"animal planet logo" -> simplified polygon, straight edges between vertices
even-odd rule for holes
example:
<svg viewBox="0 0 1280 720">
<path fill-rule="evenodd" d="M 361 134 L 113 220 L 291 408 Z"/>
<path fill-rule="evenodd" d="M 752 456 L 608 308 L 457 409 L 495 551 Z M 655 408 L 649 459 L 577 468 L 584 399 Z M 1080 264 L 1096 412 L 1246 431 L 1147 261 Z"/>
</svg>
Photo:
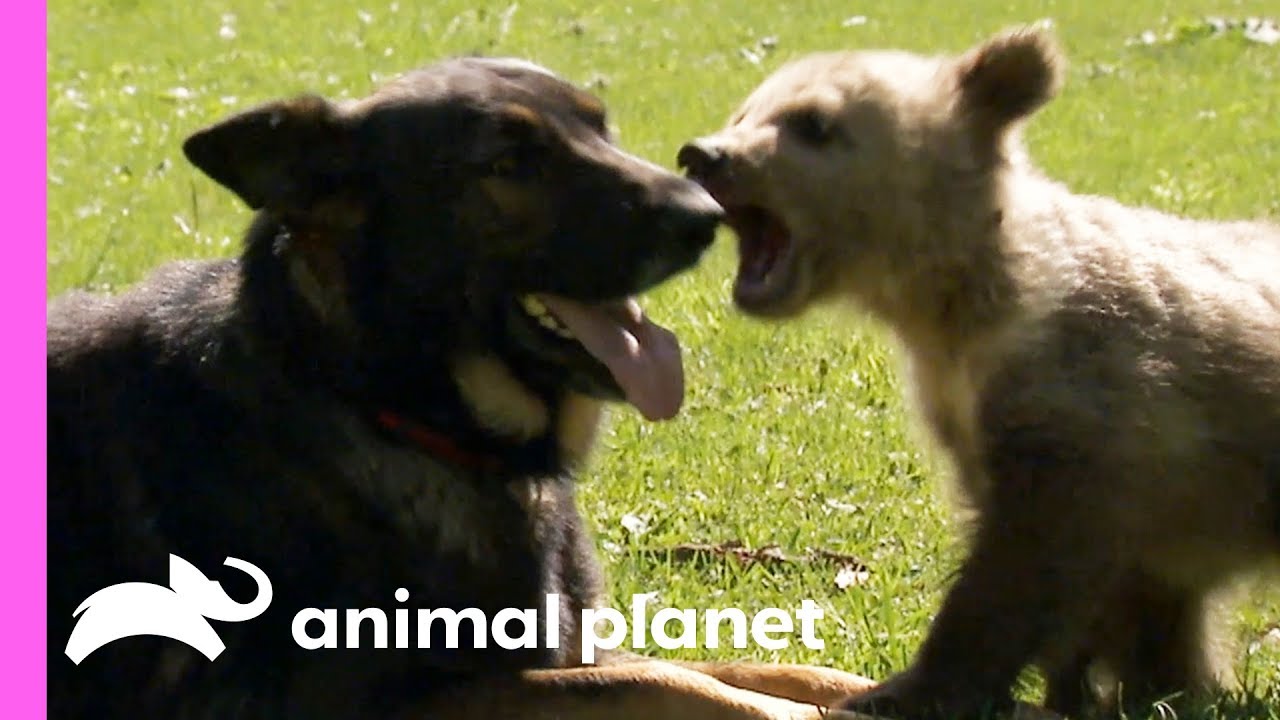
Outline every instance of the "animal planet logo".
<svg viewBox="0 0 1280 720">
<path fill-rule="evenodd" d="M 173 639 L 191 646 L 213 661 L 226 647 L 208 621 L 241 622 L 255 618 L 267 609 L 272 599 L 272 586 L 266 575 L 254 565 L 230 556 L 223 563 L 249 574 L 257 584 L 257 597 L 247 604 L 238 603 L 228 596 L 219 582 L 210 580 L 193 565 L 177 555 L 169 554 L 170 587 L 140 582 L 128 582 L 107 587 L 92 594 L 75 610 L 72 617 L 79 616 L 64 653 L 77 665 L 91 653 L 110 642 L 130 636 L 153 635 Z"/>
</svg>

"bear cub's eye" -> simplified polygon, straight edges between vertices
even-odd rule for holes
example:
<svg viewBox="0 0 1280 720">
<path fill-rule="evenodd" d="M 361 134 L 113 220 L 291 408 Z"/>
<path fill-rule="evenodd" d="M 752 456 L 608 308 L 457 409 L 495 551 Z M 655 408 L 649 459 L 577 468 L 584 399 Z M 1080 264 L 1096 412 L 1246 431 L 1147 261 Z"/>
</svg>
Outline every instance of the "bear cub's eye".
<svg viewBox="0 0 1280 720">
<path fill-rule="evenodd" d="M 835 133 L 831 119 L 817 110 L 813 109 L 805 109 L 788 114 L 784 119 L 783 123 L 786 130 L 798 139 L 810 145 L 821 146 L 830 142 L 833 138 Z"/>
</svg>

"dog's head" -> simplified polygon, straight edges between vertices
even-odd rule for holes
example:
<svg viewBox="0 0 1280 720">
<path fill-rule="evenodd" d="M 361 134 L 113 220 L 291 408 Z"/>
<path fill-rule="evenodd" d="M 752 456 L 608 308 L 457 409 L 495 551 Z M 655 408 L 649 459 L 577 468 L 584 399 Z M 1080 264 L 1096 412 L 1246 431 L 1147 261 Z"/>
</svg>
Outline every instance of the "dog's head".
<svg viewBox="0 0 1280 720">
<path fill-rule="evenodd" d="M 675 336 L 645 319 L 634 297 L 695 264 L 711 242 L 722 210 L 699 185 L 621 150 L 611 139 L 602 102 L 542 68 L 516 59 L 459 58 L 406 74 L 362 100 L 340 104 L 309 95 L 271 103 L 235 116 L 191 136 L 183 146 L 188 159 L 278 226 L 277 252 L 294 255 L 295 280 L 321 316 L 357 327 L 366 343 L 404 347 L 407 358 L 415 343 L 431 343 L 434 352 L 497 354 L 525 384 L 564 386 L 604 399 L 627 398 L 650 417 L 667 417 L 677 411 L 683 386 Z"/>
<path fill-rule="evenodd" d="M 874 303 L 893 303 L 893 284 L 928 278 L 930 264 L 947 265 L 947 254 L 972 252 L 972 247 L 947 246 L 977 224 L 992 228 L 991 178 L 1016 150 L 1012 129 L 1056 93 L 1063 64 L 1049 33 L 1035 27 L 1000 34 L 955 57 L 928 57 L 901 51 L 835 52 L 809 55 L 781 67 L 749 95 L 721 132 L 688 142 L 676 159 L 721 202 L 739 239 L 740 264 L 734 288 L 735 303 L 746 312 L 763 317 L 787 318 L 826 298 L 849 295 Z"/>
</svg>

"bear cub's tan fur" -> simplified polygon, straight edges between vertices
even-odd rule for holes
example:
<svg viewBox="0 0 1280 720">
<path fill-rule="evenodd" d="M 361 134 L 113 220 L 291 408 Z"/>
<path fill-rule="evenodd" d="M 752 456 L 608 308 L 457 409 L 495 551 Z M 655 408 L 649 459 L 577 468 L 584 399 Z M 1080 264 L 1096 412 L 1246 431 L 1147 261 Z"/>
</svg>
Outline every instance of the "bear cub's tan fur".
<svg viewBox="0 0 1280 720">
<path fill-rule="evenodd" d="M 1006 702 L 1021 669 L 1035 663 L 1048 675 L 1048 706 L 1074 714 L 1102 699 L 1090 678 L 1111 677 L 1126 699 L 1212 689 L 1228 679 L 1209 638 L 1211 594 L 1280 557 L 1280 227 L 1265 222 L 1202 222 L 1074 193 L 1037 172 L 1023 150 L 1017 127 L 1058 92 L 1065 62 L 1049 32 L 1033 26 L 1002 33 L 958 56 L 926 57 L 899 51 L 819 54 L 796 60 L 763 81 L 720 133 L 688 143 L 678 160 L 724 204 L 741 244 L 734 298 L 740 309 L 759 317 L 791 318 L 819 301 L 849 299 L 892 328 L 904 347 L 920 413 L 953 464 L 968 505 L 976 512 L 969 554 L 912 666 L 849 706 L 900 717 L 964 717 Z"/>
</svg>

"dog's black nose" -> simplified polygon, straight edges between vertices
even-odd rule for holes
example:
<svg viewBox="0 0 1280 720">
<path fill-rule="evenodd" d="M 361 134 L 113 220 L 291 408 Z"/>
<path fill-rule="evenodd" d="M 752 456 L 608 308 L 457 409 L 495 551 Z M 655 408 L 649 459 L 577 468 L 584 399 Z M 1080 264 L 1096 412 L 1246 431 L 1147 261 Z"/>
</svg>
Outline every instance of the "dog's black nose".
<svg viewBox="0 0 1280 720">
<path fill-rule="evenodd" d="M 700 138 L 687 143 L 679 150 L 676 158 L 678 166 L 687 170 L 691 176 L 704 177 L 717 170 L 726 163 L 727 155 L 723 149 L 714 140 L 707 138 Z"/>
<path fill-rule="evenodd" d="M 712 196 L 700 186 L 690 181 L 681 179 L 683 187 L 676 193 L 672 203 L 662 212 L 659 222 L 665 233 L 686 245 L 698 250 L 704 249 L 713 239 L 716 228 L 724 218 L 725 212 Z"/>
</svg>

